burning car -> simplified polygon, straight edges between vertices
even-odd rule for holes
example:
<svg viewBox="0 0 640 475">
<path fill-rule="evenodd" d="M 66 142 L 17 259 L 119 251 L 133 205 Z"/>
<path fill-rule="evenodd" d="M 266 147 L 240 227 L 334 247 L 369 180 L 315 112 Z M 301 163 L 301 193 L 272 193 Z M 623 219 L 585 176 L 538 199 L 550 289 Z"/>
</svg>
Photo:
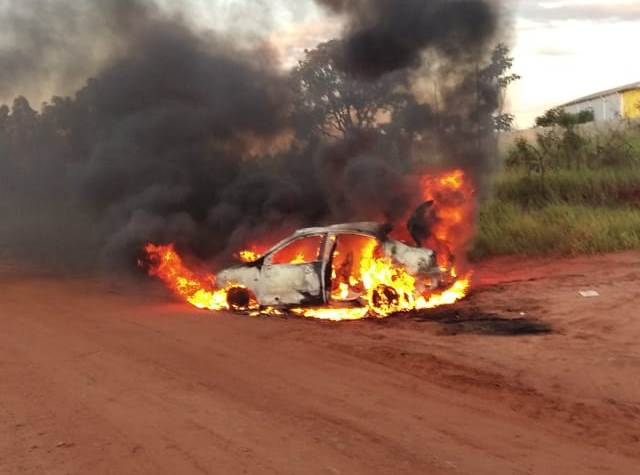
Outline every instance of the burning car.
<svg viewBox="0 0 640 475">
<path fill-rule="evenodd" d="M 410 291 L 421 296 L 450 284 L 450 270 L 440 268 L 434 251 L 423 248 L 413 247 L 389 237 L 391 225 L 363 222 L 302 229 L 276 244 L 261 257 L 219 272 L 216 281 L 218 286 L 230 288 L 227 297 L 229 307 L 236 310 L 248 309 L 252 305 L 279 307 L 317 306 L 335 304 L 370 305 L 373 310 L 383 310 L 400 305 L 401 301 L 412 298 L 402 294 L 404 289 L 388 284 L 372 275 L 375 261 L 389 263 L 400 281 L 404 273 L 416 280 Z"/>
<path fill-rule="evenodd" d="M 164 245 L 147 244 L 145 263 L 149 273 L 159 278 L 177 295 L 200 309 L 237 311 L 254 315 L 279 315 L 290 313 L 306 317 L 333 320 L 354 320 L 368 316 L 385 317 L 395 313 L 428 309 L 451 304 L 464 297 L 469 289 L 471 274 L 457 267 L 452 250 L 460 250 L 469 232 L 473 212 L 472 189 L 460 170 L 437 176 L 425 176 L 422 181 L 424 202 L 407 222 L 408 231 L 416 245 L 407 244 L 409 237 L 400 241 L 391 225 L 368 222 L 359 222 L 301 229 L 262 253 L 247 250 L 237 253 L 242 263 L 215 273 L 199 270 L 184 263 L 172 244 Z"/>
</svg>

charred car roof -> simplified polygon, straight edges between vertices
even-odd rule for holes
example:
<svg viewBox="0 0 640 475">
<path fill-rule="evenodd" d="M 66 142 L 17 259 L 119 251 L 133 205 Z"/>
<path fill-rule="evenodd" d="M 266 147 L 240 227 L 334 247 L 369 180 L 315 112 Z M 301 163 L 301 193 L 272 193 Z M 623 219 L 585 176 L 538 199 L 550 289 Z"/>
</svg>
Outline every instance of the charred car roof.
<svg viewBox="0 0 640 475">
<path fill-rule="evenodd" d="M 337 224 L 324 227 L 314 227 L 297 230 L 290 238 L 297 238 L 312 235 L 326 233 L 347 234 L 351 233 L 358 234 L 362 234 L 383 239 L 388 235 L 392 228 L 392 226 L 388 224 L 382 224 L 374 222 L 359 222 L 357 223 L 351 223 Z"/>
</svg>

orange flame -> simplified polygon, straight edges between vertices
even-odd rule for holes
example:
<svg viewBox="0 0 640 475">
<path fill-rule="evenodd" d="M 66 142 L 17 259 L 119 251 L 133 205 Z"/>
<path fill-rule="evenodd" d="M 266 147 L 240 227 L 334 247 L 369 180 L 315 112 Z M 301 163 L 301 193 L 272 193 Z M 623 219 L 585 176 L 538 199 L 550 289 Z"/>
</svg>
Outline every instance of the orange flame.
<svg viewBox="0 0 640 475">
<path fill-rule="evenodd" d="M 175 250 L 174 245 L 159 246 L 150 243 L 144 248 L 150 264 L 149 274 L 158 278 L 177 295 L 196 307 L 201 309 L 216 310 L 223 310 L 228 309 L 226 294 L 228 289 L 220 290 L 215 290 L 215 275 L 208 273 L 197 273 L 185 266 L 181 258 Z"/>
<path fill-rule="evenodd" d="M 242 262 L 247 263 L 255 262 L 256 261 L 262 257 L 261 254 L 253 250 L 243 250 L 239 252 L 238 252 L 237 256 Z"/>
<path fill-rule="evenodd" d="M 427 246 L 435 250 L 438 256 L 440 266 L 450 268 L 453 264 L 453 260 L 456 255 L 464 256 L 465 248 L 473 234 L 475 211 L 474 189 L 462 170 L 457 169 L 437 176 L 429 175 L 421 177 L 422 198 L 426 201 L 431 199 L 435 203 L 437 218 L 433 225 L 432 236 L 427 242 Z"/>
</svg>

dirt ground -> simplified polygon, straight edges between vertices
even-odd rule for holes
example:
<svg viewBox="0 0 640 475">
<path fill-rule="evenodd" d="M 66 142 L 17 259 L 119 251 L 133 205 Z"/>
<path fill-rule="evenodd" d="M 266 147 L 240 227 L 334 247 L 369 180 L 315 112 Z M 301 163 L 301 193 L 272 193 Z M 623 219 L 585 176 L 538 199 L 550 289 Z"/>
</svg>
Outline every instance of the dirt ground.
<svg viewBox="0 0 640 475">
<path fill-rule="evenodd" d="M 0 274 L 0 474 L 192 474 L 637 474 L 640 466 L 640 253 L 621 254 L 561 261 L 504 259 L 487 262 L 477 270 L 477 286 L 469 299 L 453 308 L 383 320 L 335 324 L 291 318 L 257 318 L 202 312 L 171 300 L 154 282 L 145 286 L 26 273 L 6 264 Z M 598 290 L 599 297 L 583 298 L 579 290 Z"/>
</svg>

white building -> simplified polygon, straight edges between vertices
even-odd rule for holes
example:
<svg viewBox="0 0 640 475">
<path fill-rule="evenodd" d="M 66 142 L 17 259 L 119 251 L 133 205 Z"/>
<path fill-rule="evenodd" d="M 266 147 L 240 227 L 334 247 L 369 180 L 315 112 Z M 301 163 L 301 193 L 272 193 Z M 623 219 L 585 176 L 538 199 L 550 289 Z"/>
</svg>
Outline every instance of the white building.
<svg viewBox="0 0 640 475">
<path fill-rule="evenodd" d="M 559 106 L 567 112 L 575 114 L 585 110 L 592 110 L 594 114 L 594 121 L 606 121 L 621 118 L 632 118 L 640 116 L 640 82 L 636 82 L 627 85 L 589 95 Z"/>
</svg>

